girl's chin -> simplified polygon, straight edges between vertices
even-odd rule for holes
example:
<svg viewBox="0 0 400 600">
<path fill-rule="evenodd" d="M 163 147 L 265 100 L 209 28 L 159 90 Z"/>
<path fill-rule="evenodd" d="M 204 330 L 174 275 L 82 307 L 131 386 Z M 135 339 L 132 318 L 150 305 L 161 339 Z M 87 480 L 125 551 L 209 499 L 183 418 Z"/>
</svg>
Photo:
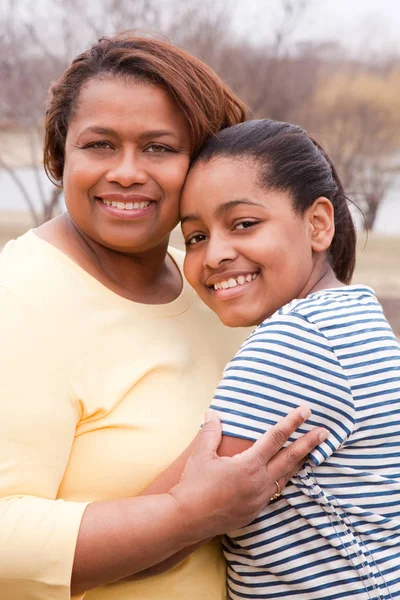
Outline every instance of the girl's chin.
<svg viewBox="0 0 400 600">
<path fill-rule="evenodd" d="M 262 318 L 259 319 L 254 317 L 254 315 L 250 315 L 226 314 L 220 314 L 216 313 L 222 323 L 227 326 L 231 328 L 248 327 L 256 327 L 262 322 Z"/>
</svg>

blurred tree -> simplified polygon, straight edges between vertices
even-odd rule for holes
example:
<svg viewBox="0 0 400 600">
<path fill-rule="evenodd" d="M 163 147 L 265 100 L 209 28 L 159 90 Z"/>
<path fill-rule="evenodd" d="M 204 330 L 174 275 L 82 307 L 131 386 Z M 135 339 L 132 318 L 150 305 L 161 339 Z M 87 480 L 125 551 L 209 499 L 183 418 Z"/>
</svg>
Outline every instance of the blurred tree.
<svg viewBox="0 0 400 600">
<path fill-rule="evenodd" d="M 398 100 L 400 92 L 400 70 L 392 67 L 391 73 L 362 72 L 356 75 L 350 70 L 344 71 L 342 66 L 342 71 L 320 79 L 311 102 L 305 109 L 304 120 L 309 131 L 316 132 L 319 138 L 324 141 L 341 177 L 347 193 L 354 198 L 365 214 L 364 224 L 366 229 L 372 229 L 379 206 L 400 170 L 400 113 L 398 109 Z"/>
<path fill-rule="evenodd" d="M 350 59 L 339 45 L 331 42 L 294 44 L 294 33 L 308 5 L 308 0 L 259 0 L 259 9 L 270 16 L 271 28 L 268 39 L 251 42 L 257 23 L 251 23 L 248 34 L 240 37 L 232 27 L 238 0 L 102 0 L 95 3 L 82 0 L 51 0 L 33 3 L 29 0 L 3 0 L 5 8 L 0 14 L 0 78 L 8 83 L 0 87 L 0 124 L 19 131 L 26 153 L 25 163 L 35 167 L 35 196 L 39 198 L 39 207 L 33 203 L 33 191 L 15 165 L 21 158 L 13 156 L 11 145 L 0 145 L 0 168 L 7 171 L 21 191 L 35 223 L 47 220 L 59 209 L 60 189 L 47 187 L 43 184 L 40 151 L 42 132 L 41 126 L 46 92 L 51 81 L 57 79 L 73 57 L 99 37 L 132 28 L 144 32 L 162 32 L 174 42 L 194 53 L 217 71 L 248 105 L 254 117 L 266 117 L 300 123 L 326 143 L 349 191 L 356 194 L 365 213 L 367 226 L 372 227 L 379 206 L 398 171 L 399 127 L 396 102 L 400 91 L 400 72 L 394 68 L 395 60 L 364 62 Z"/>
<path fill-rule="evenodd" d="M 33 223 L 37 225 L 52 218 L 59 208 L 62 189 L 44 184 L 41 151 L 43 132 L 42 126 L 46 94 L 51 82 L 57 79 L 77 53 L 89 45 L 93 40 L 113 31 L 123 30 L 130 26 L 159 30 L 161 14 L 158 10 L 159 3 L 155 0 L 101 0 L 97 3 L 84 3 L 78 0 L 54 0 L 50 3 L 35 4 L 20 0 L 13 0 L 0 15 L 0 79 L 8 83 L 0 89 L 0 130 L 13 130 L 18 143 L 0 145 L 0 169 L 6 171 L 17 187 L 29 210 Z M 33 169 L 35 187 L 20 166 L 29 166 Z"/>
</svg>

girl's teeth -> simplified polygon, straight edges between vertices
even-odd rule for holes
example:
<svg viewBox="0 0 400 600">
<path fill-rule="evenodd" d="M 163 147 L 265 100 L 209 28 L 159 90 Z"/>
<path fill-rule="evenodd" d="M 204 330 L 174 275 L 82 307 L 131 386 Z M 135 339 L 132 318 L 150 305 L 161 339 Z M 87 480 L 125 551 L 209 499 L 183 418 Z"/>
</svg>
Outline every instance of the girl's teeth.
<svg viewBox="0 0 400 600">
<path fill-rule="evenodd" d="M 238 285 L 242 285 L 246 282 L 250 282 L 256 279 L 258 272 L 253 274 L 249 274 L 245 276 L 241 275 L 236 279 L 234 278 L 230 278 L 227 280 L 222 281 L 213 285 L 215 290 L 232 288 Z"/>
</svg>

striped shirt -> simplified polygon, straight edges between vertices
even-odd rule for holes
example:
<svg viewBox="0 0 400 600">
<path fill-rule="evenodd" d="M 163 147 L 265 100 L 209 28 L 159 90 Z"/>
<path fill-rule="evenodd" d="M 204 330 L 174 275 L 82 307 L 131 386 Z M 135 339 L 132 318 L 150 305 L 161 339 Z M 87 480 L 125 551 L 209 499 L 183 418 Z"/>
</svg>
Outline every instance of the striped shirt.
<svg viewBox="0 0 400 600">
<path fill-rule="evenodd" d="M 230 598 L 329 600 L 346 599 L 368 600 L 400 598 L 400 348 L 372 290 L 363 286 L 350 286 L 316 292 L 301 300 L 294 300 L 261 324 L 247 340 L 226 368 L 212 405 L 222 419 L 224 435 L 254 440 L 296 405 L 308 405 L 312 411 L 310 419 L 291 439 L 315 426 L 323 426 L 331 432 L 328 440 L 315 449 L 302 469 L 274 502 L 251 525 L 226 535 L 224 549 L 228 564 L 228 587 Z"/>
</svg>

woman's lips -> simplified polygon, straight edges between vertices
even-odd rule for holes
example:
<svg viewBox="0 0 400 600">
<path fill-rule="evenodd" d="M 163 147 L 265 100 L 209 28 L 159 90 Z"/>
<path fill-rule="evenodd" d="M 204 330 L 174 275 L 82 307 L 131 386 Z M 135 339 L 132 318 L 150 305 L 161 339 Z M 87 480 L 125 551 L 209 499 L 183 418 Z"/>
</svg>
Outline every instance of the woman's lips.
<svg viewBox="0 0 400 600">
<path fill-rule="evenodd" d="M 126 201 L 105 199 L 98 197 L 96 200 L 103 211 L 111 216 L 114 216 L 123 219 L 135 219 L 149 214 L 155 208 L 155 202 L 150 200 L 132 201 L 133 199 Z"/>
</svg>

